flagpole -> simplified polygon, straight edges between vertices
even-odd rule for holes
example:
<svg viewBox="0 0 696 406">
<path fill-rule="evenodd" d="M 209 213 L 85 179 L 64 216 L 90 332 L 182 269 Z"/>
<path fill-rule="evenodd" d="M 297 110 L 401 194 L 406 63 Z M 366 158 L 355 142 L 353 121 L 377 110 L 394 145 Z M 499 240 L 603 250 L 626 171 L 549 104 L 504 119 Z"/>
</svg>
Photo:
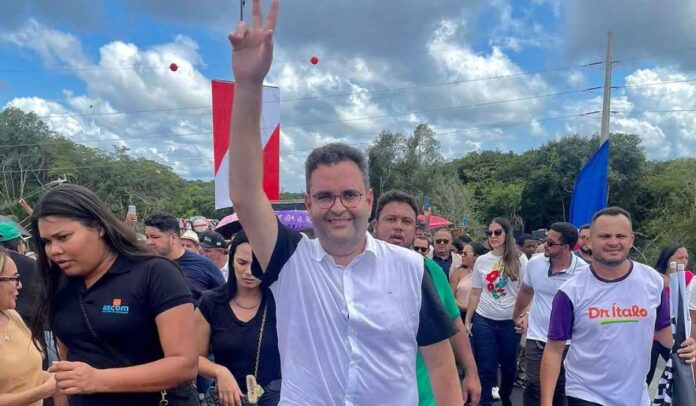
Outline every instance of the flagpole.
<svg viewBox="0 0 696 406">
<path fill-rule="evenodd" d="M 613 32 L 609 32 L 607 42 L 607 51 L 605 63 L 604 91 L 603 98 L 603 104 L 601 122 L 600 142 L 600 146 L 608 140 L 609 134 L 610 108 L 611 94 L 612 58 L 611 60 Z"/>
</svg>

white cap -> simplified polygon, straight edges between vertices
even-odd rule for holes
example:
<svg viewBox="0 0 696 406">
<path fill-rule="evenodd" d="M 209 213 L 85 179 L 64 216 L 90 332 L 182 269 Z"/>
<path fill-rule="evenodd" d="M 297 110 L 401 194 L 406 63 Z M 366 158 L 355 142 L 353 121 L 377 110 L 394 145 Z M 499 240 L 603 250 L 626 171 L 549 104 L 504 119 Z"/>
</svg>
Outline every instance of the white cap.
<svg viewBox="0 0 696 406">
<path fill-rule="evenodd" d="M 190 240 L 196 243 L 197 244 L 199 244 L 199 239 L 197 233 L 191 230 L 186 230 L 181 236 L 180 238 Z"/>
</svg>

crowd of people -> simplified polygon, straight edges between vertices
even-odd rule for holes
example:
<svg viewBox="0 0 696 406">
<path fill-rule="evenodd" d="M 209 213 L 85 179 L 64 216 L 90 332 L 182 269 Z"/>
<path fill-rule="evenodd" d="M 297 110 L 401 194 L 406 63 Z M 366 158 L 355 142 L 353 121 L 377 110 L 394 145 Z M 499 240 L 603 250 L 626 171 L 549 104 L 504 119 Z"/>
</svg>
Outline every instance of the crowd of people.
<svg viewBox="0 0 696 406">
<path fill-rule="evenodd" d="M 241 23 L 230 37 L 236 86 L 231 124 L 230 193 L 242 230 L 233 235 L 182 229 L 180 221 L 171 214 L 151 214 L 144 219 L 145 241 L 140 241 L 128 222 L 118 218 L 87 188 L 66 183 L 47 192 L 30 211 L 30 242 L 11 221 L 0 224 L 0 405 L 248 405 L 446 405 L 512 405 L 511 394 L 515 386 L 525 389 L 523 405 L 561 405 L 648 406 L 648 385 L 653 379 L 660 355 L 665 359 L 674 348 L 685 363 L 696 361 L 696 342 L 693 337 L 675 344 L 671 333 L 667 280 L 676 263 L 688 267 L 688 249 L 677 243 L 665 246 L 654 268 L 631 258 L 634 236 L 631 214 L 616 206 L 597 211 L 589 224 L 578 228 L 566 222 L 552 223 L 543 233 L 523 234 L 504 218 L 492 218 L 478 237 L 447 228 L 432 230 L 417 218 L 422 211 L 413 195 L 397 189 L 376 198 L 370 187 L 366 157 L 357 149 L 338 142 L 314 149 L 305 161 L 306 205 L 316 238 L 288 228 L 279 221 L 262 189 L 262 150 L 259 136 L 263 81 L 272 63 L 273 36 L 280 3 L 274 0 L 264 22 L 259 1 L 254 0 L 252 26 Z M 696 283 L 687 271 L 691 310 L 696 321 Z"/>
</svg>

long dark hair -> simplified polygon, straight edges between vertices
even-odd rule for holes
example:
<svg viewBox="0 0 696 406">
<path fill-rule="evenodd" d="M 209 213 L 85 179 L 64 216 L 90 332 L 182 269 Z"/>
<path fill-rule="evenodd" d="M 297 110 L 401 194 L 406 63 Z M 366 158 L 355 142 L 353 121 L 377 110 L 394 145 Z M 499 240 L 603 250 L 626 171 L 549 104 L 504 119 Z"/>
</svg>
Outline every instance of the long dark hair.
<svg viewBox="0 0 696 406">
<path fill-rule="evenodd" d="M 475 256 L 478 257 L 485 254 L 489 252 L 489 251 L 483 244 L 473 241 L 464 244 L 464 247 L 468 245 L 471 246 Z"/>
<path fill-rule="evenodd" d="M 245 243 L 249 244 L 248 238 L 245 232 L 242 230 L 234 235 L 229 247 L 228 263 L 229 275 L 227 283 L 226 296 L 226 301 L 233 299 L 237 294 L 238 287 L 237 286 L 237 280 L 234 273 L 234 256 L 238 247 Z M 269 286 L 263 281 L 260 286 L 262 296 L 266 295 Z M 252 260 L 253 258 L 253 252 L 252 254 Z"/>
<path fill-rule="evenodd" d="M 667 245 L 663 248 L 658 259 L 656 263 L 655 268 L 659 273 L 664 274 L 668 273 L 669 263 L 669 259 L 675 254 L 678 249 L 686 247 L 684 245 L 675 242 Z"/>
<path fill-rule="evenodd" d="M 506 218 L 498 217 L 492 220 L 491 224 L 495 223 L 501 226 L 504 230 L 506 234 L 505 239 L 503 243 L 504 249 L 502 258 L 504 266 L 504 272 L 511 280 L 516 281 L 519 279 L 520 269 L 520 259 L 519 261 L 520 254 L 517 248 L 511 224 Z"/>
<path fill-rule="evenodd" d="M 39 234 L 38 223 L 40 219 L 50 216 L 60 217 L 74 220 L 87 227 L 103 229 L 103 241 L 111 251 L 118 255 L 126 256 L 131 259 L 152 257 L 142 245 L 138 244 L 135 233 L 112 214 L 93 192 L 81 186 L 66 184 L 57 187 L 48 192 L 38 203 L 34 210 L 31 218 L 32 238 L 37 253 L 36 270 L 41 280 L 38 306 L 30 327 L 33 340 L 42 337 L 46 323 L 50 321 L 53 313 L 52 305 L 56 292 L 65 281 L 65 276 L 58 266 L 50 262 L 46 253 L 45 244 Z"/>
</svg>

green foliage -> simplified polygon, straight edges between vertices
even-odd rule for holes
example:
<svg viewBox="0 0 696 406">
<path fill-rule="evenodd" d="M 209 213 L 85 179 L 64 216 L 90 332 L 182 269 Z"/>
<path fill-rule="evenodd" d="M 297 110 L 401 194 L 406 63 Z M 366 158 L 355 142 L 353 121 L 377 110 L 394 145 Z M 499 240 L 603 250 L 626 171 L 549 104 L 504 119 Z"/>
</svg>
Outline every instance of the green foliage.
<svg viewBox="0 0 696 406">
<path fill-rule="evenodd" d="M 167 212 L 182 217 L 197 215 L 215 217 L 218 213 L 214 209 L 214 185 L 212 181 L 185 181 L 173 172 L 171 168 L 151 160 L 129 156 L 127 147 L 117 147 L 110 153 L 72 142 L 55 134 L 33 114 L 26 114 L 17 109 L 8 108 L 0 112 L 0 141 L 2 157 L 0 167 L 3 177 L 0 186 L 0 207 L 3 213 L 14 214 L 21 218 L 25 217 L 16 202 L 23 197 L 33 204 L 50 188 L 51 182 L 60 179 L 87 187 L 95 192 L 113 212 L 120 216 L 125 214 L 128 205 L 135 204 L 141 217 L 155 211 Z"/>
<path fill-rule="evenodd" d="M 685 245 L 691 254 L 696 253 L 696 159 L 681 159 L 655 165 L 651 174 L 645 178 L 645 191 L 649 204 L 650 210 L 643 229 L 643 237 L 641 243 L 643 256 L 652 263 L 654 263 L 662 247 L 672 242 L 678 242 Z"/>
<path fill-rule="evenodd" d="M 473 152 L 446 163 L 438 152 L 440 147 L 435 132 L 426 124 L 419 124 L 409 136 L 384 130 L 367 152 L 371 184 L 376 196 L 390 189 L 401 189 L 414 195 L 421 203 L 424 196 L 431 196 L 433 214 L 444 216 L 457 225 L 463 216 L 468 216 L 472 235 L 493 217 L 505 216 L 529 230 L 546 227 L 553 222 L 566 220 L 576 175 L 599 145 L 597 137 L 568 136 L 520 154 L 500 151 Z M 95 191 L 115 214 L 124 215 L 129 204 L 135 204 L 141 217 L 155 211 L 168 212 L 181 217 L 201 215 L 211 218 L 222 218 L 230 210 L 214 210 L 214 185 L 213 181 L 183 180 L 168 167 L 150 160 L 132 157 L 126 147 L 115 147 L 111 153 L 74 143 L 53 133 L 36 115 L 9 108 L 0 113 L 0 212 L 24 217 L 16 202 L 25 197 L 32 204 L 58 180 L 81 184 Z M 692 252 L 696 252 L 696 159 L 684 159 L 658 163 L 647 161 L 638 134 L 611 134 L 609 180 L 609 204 L 623 207 L 631 212 L 638 235 L 637 249 L 644 262 L 653 263 L 661 247 L 673 240 L 685 244 Z M 282 200 L 300 200 L 304 194 L 284 191 L 280 195 Z"/>
</svg>

